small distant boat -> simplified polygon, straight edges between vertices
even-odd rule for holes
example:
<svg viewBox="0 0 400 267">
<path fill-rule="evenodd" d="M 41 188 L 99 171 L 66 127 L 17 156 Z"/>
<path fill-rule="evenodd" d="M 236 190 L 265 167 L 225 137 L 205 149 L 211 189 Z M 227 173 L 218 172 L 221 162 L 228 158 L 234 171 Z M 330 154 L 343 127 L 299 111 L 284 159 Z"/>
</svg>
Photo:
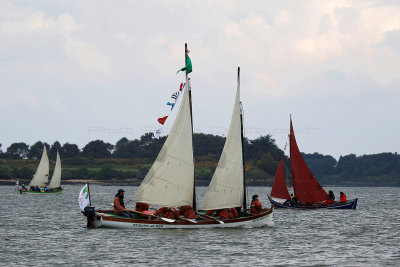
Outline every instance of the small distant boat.
<svg viewBox="0 0 400 267">
<path fill-rule="evenodd" d="M 249 226 L 254 227 L 260 227 L 266 225 L 272 225 L 273 209 L 264 209 L 260 214 L 254 215 L 249 214 L 246 208 L 246 193 L 244 171 L 243 146 L 243 132 L 240 91 L 239 68 L 238 70 L 238 83 L 234 108 L 230 127 L 223 151 L 213 178 L 201 204 L 202 211 L 198 211 L 196 221 L 183 218 L 171 219 L 145 214 L 137 211 L 129 210 L 136 214 L 134 219 L 114 215 L 112 210 L 96 210 L 92 207 L 86 207 L 84 213 L 90 227 L 135 228 L 226 228 Z M 190 79 L 186 72 L 186 87 L 183 93 L 182 101 L 174 123 L 166 140 L 159 154 L 140 186 L 131 198 L 132 202 L 140 202 L 163 207 L 173 208 L 189 205 L 197 212 L 196 203 L 193 146 L 193 133 Z M 205 210 L 232 208 L 243 208 L 238 218 L 220 220 L 214 217 L 204 215 Z M 186 44 L 185 46 L 186 67 L 188 61 Z"/>
<path fill-rule="evenodd" d="M 46 147 L 44 147 L 41 159 L 37 169 L 27 189 L 23 187 L 19 189 L 20 194 L 21 193 L 46 194 L 59 193 L 63 191 L 63 189 L 61 186 L 61 161 L 58 151 L 57 156 L 56 163 L 52 178 L 50 184 L 48 184 L 49 170 L 49 160 Z"/>
<path fill-rule="evenodd" d="M 357 199 L 350 200 L 343 202 L 332 201 L 309 169 L 303 158 L 297 145 L 292 123 L 290 118 L 290 157 L 294 195 L 295 200 L 291 200 L 284 177 L 283 155 L 278 166 L 269 198 L 270 202 L 277 208 L 313 209 L 317 208 L 336 209 L 356 209 L 357 203 Z"/>
</svg>

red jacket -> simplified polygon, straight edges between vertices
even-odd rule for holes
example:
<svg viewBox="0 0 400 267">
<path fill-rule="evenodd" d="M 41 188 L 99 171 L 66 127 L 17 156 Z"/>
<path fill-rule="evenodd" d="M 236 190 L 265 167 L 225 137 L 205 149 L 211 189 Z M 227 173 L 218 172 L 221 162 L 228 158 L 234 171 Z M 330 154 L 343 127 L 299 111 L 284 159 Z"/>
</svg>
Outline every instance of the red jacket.
<svg viewBox="0 0 400 267">
<path fill-rule="evenodd" d="M 184 216 L 186 218 L 192 219 L 196 219 L 196 214 L 194 210 L 191 206 L 187 205 L 185 206 L 181 206 L 179 209 L 179 214 L 180 216 Z"/>
<path fill-rule="evenodd" d="M 236 218 L 239 216 L 237 210 L 234 208 L 230 208 L 228 211 L 228 215 L 229 219 Z"/>
<path fill-rule="evenodd" d="M 177 211 L 173 208 L 163 207 L 159 209 L 158 209 L 154 215 L 160 215 L 162 217 L 173 219 L 175 219 L 180 216 L 179 215 Z"/>
<path fill-rule="evenodd" d="M 257 198 L 256 200 L 252 201 L 251 206 L 251 210 L 249 211 L 253 214 L 260 214 L 262 209 L 262 205 Z"/>
<path fill-rule="evenodd" d="M 142 212 L 144 211 L 148 211 L 149 207 L 150 206 L 146 203 L 137 202 L 136 205 L 136 211 Z"/>
<path fill-rule="evenodd" d="M 128 210 L 125 207 L 120 204 L 120 200 L 118 196 L 117 195 L 114 199 L 114 214 L 117 215 L 121 214 L 122 212 Z"/>
<path fill-rule="evenodd" d="M 340 202 L 346 202 L 346 195 L 343 193 L 340 198 Z"/>
</svg>

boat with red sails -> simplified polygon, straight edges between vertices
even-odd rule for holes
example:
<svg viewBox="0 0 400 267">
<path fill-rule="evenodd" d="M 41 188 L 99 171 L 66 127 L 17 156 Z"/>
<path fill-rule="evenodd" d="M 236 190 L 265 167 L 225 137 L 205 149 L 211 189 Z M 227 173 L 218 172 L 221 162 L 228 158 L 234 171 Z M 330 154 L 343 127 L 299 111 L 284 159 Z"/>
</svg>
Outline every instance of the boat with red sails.
<svg viewBox="0 0 400 267">
<path fill-rule="evenodd" d="M 283 155 L 278 166 L 269 198 L 270 202 L 277 208 L 314 209 L 318 208 L 335 209 L 356 209 L 357 203 L 357 199 L 345 201 L 335 201 L 331 199 L 309 169 L 301 154 L 296 141 L 293 128 L 292 120 L 290 118 L 290 133 L 289 137 L 290 149 L 290 158 L 292 178 L 294 193 L 294 197 L 289 195 L 284 176 Z"/>
</svg>

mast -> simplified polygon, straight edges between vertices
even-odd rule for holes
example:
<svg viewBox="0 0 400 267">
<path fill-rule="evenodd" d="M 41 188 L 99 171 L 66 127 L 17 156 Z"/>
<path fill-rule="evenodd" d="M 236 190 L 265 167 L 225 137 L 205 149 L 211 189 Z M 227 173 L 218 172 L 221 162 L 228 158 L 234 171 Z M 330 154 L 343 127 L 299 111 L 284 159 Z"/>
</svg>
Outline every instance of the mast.
<svg viewBox="0 0 400 267">
<path fill-rule="evenodd" d="M 194 155 L 194 153 L 193 126 L 192 106 L 191 87 L 190 80 L 188 77 L 187 69 L 185 72 L 187 87 L 189 91 L 189 98 L 190 114 L 191 118 L 192 136 L 192 151 Z M 196 191 L 195 172 L 195 168 L 192 169 L 194 170 L 193 177 L 194 177 L 193 182 L 193 202 L 192 206 L 195 211 L 197 210 L 196 199 Z M 188 56 L 187 43 L 185 43 L 185 67 L 187 67 L 187 58 Z M 193 164 L 195 163 L 194 156 L 193 154 Z"/>
<path fill-rule="evenodd" d="M 245 165 L 245 157 L 244 152 L 245 154 L 244 144 L 243 125 L 243 109 L 242 102 L 240 102 L 240 115 L 241 131 L 241 135 L 242 153 L 243 173 L 243 211 L 246 212 L 247 208 L 247 203 L 246 188 L 246 184 Z M 238 87 L 240 87 L 240 67 L 238 67 Z"/>
</svg>

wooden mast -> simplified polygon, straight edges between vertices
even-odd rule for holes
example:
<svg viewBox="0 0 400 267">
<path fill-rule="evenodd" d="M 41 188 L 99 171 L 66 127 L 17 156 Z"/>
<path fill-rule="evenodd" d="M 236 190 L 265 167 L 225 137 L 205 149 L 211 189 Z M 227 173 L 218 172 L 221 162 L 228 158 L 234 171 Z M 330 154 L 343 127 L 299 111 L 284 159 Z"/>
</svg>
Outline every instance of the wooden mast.
<svg viewBox="0 0 400 267">
<path fill-rule="evenodd" d="M 242 154 L 243 174 L 243 212 L 246 212 L 247 208 L 247 203 L 246 184 L 245 164 L 245 151 L 244 144 L 243 125 L 243 113 L 242 102 L 240 102 L 240 114 L 241 132 L 241 136 L 242 150 Z M 240 67 L 238 67 L 238 86 L 240 89 Z"/>
<path fill-rule="evenodd" d="M 192 153 L 194 154 L 194 149 L 193 130 L 193 125 L 192 106 L 191 87 L 190 83 L 190 79 L 188 78 L 187 67 L 187 60 L 188 56 L 187 43 L 185 43 L 185 73 L 186 77 L 187 87 L 189 91 L 189 96 L 190 114 L 191 118 L 192 136 Z M 195 169 L 194 167 L 194 171 L 193 192 L 193 202 L 192 206 L 195 211 L 197 210 L 196 199 L 196 190 L 195 173 Z M 193 167 L 195 162 L 194 158 L 194 155 L 193 156 Z"/>
</svg>

